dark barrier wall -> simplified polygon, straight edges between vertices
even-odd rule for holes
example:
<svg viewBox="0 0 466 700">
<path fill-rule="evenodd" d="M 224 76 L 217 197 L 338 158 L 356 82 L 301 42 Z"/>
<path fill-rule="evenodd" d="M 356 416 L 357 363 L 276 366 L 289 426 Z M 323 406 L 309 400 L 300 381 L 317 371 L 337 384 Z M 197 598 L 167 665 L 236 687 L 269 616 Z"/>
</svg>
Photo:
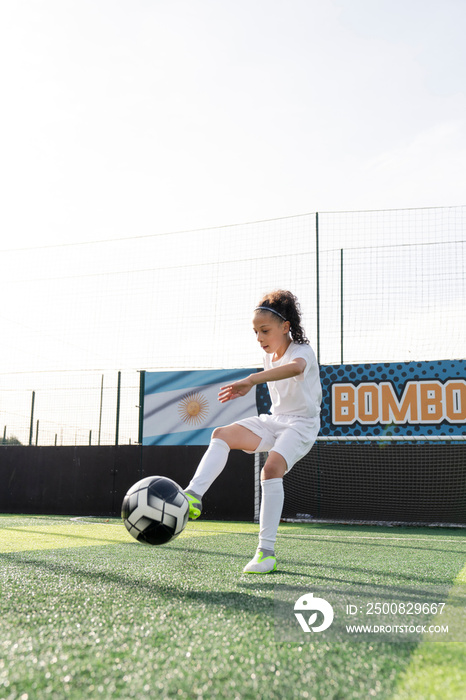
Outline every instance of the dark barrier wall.
<svg viewBox="0 0 466 700">
<path fill-rule="evenodd" d="M 6 513 L 53 514 L 119 516 L 122 500 L 129 487 L 143 477 L 160 474 L 171 478 L 185 488 L 205 450 L 204 446 L 179 447 L 167 446 L 44 447 L 0 446 L 0 511 Z M 204 500 L 203 517 L 207 519 L 252 521 L 254 516 L 254 457 L 237 451 L 230 453 L 228 465 L 212 486 Z"/>
<path fill-rule="evenodd" d="M 285 500 L 283 517 L 293 518 L 305 516 L 318 519 L 466 524 L 466 445 L 331 445 L 317 443 L 306 458 L 297 464 L 285 478 Z M 0 446 L 0 511 L 8 513 L 95 515 L 119 516 L 122 499 L 129 487 L 141 478 L 151 475 L 165 475 L 185 488 L 206 448 L 201 446 L 36 447 Z M 227 466 L 205 496 L 203 517 L 207 519 L 252 521 L 254 516 L 254 456 L 232 450 Z"/>
</svg>

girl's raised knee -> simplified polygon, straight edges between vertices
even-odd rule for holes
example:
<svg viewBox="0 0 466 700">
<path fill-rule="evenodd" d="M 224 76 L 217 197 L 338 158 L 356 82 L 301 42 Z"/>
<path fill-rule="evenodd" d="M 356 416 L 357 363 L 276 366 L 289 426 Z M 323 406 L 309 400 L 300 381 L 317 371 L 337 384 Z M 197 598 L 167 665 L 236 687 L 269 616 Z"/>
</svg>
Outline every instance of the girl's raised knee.
<svg viewBox="0 0 466 700">
<path fill-rule="evenodd" d="M 216 428 L 215 428 L 212 434 L 211 438 L 224 439 L 225 439 L 226 435 L 226 432 L 224 427 L 218 427 Z"/>
</svg>

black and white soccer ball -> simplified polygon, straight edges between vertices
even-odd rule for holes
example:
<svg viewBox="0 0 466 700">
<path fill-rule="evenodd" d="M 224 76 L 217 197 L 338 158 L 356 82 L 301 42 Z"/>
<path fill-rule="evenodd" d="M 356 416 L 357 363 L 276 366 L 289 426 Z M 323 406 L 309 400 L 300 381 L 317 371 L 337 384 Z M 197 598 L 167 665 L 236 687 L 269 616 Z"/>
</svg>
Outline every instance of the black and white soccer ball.
<svg viewBox="0 0 466 700">
<path fill-rule="evenodd" d="M 121 514 L 124 524 L 131 535 L 140 542 L 155 545 L 165 544 L 179 535 L 187 525 L 189 514 L 189 504 L 188 500 L 178 484 L 169 478 L 158 476 L 149 476 L 134 484 L 128 491 L 123 500 Z"/>
</svg>

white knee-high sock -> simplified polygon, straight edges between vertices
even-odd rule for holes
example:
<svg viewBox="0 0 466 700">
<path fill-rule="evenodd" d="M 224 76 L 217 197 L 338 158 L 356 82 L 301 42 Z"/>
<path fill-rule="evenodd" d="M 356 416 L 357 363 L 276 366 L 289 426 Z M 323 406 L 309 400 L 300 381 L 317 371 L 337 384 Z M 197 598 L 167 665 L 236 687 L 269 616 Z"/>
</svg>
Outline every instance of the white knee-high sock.
<svg viewBox="0 0 466 700">
<path fill-rule="evenodd" d="M 224 441 L 218 438 L 213 438 L 196 471 L 191 481 L 186 489 L 202 497 L 224 468 L 226 464 L 230 450 L 229 445 Z"/>
<path fill-rule="evenodd" d="M 261 481 L 262 498 L 260 512 L 259 549 L 274 551 L 276 538 L 284 501 L 284 490 L 282 478 L 274 478 Z"/>
</svg>

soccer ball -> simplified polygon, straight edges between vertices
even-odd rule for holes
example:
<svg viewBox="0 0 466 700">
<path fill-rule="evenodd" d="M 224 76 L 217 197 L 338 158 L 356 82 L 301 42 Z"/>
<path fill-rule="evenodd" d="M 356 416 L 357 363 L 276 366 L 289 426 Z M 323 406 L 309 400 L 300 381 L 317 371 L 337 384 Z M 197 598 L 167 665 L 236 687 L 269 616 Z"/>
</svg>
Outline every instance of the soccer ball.
<svg viewBox="0 0 466 700">
<path fill-rule="evenodd" d="M 189 515 L 189 502 L 178 484 L 169 478 L 158 476 L 150 476 L 139 481 L 130 488 L 123 500 L 121 514 L 125 526 L 131 535 L 140 542 L 155 545 L 165 544 L 179 535 L 186 526 Z"/>
</svg>

